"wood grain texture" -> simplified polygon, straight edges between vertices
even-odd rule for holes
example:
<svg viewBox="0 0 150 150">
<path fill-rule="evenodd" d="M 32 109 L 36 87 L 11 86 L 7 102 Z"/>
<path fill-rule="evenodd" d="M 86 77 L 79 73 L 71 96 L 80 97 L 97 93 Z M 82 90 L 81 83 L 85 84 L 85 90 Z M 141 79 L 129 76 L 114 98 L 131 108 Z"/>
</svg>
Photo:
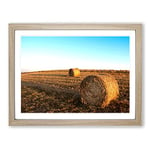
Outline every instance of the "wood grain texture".
<svg viewBox="0 0 150 150">
<path fill-rule="evenodd" d="M 9 124 L 10 124 L 14 121 L 15 117 L 15 31 L 13 27 L 14 26 L 9 26 Z"/>
<path fill-rule="evenodd" d="M 14 24 L 9 24 L 9 125 L 12 126 L 65 126 L 119 126 L 119 125 L 123 126 L 127 126 L 131 125 L 133 126 L 142 124 L 142 112 L 142 80 L 142 25 L 140 24 L 81 24 L 83 23 L 77 24 L 70 24 L 72 23 L 64 24 L 44 24 L 40 23 L 36 24 L 26 24 L 12 23 Z M 32 120 L 28 119 L 24 120 L 15 118 L 15 31 L 18 30 L 54 30 L 52 29 L 61 30 L 61 29 L 68 30 L 120 30 L 135 30 L 136 38 L 136 45 L 135 43 L 136 49 L 135 54 L 136 58 L 135 61 L 136 79 L 135 94 L 136 92 L 135 99 L 136 97 L 135 108 L 136 114 L 135 119 L 98 119 L 100 120 L 95 119 L 91 119 L 87 120 L 83 119 L 79 120 L 70 120 L 72 119 L 66 120 L 62 120 L 40 119 L 34 119 Z"/>
<path fill-rule="evenodd" d="M 64 23 L 59 24 L 53 23 L 49 24 L 49 23 L 45 24 L 39 23 L 35 24 L 33 23 L 30 24 L 26 23 L 28 24 L 23 23 L 25 24 L 21 24 L 17 23 L 19 24 L 11 24 L 8 26 L 13 27 L 14 30 L 48 30 L 53 29 L 62 30 L 60 29 L 71 30 L 75 29 L 84 30 L 91 29 L 96 30 L 100 29 L 101 30 L 105 29 L 106 30 L 113 30 L 111 29 L 116 30 L 137 30 L 139 28 L 140 24 L 82 24 L 84 23 L 78 24 L 71 24 L 73 23 L 63 24 Z"/>
<path fill-rule="evenodd" d="M 136 101 L 135 105 L 136 117 L 135 115 L 136 120 L 140 123 L 138 124 L 142 124 L 142 116 L 141 118 L 142 114 L 142 25 L 138 25 L 135 31 L 136 31 L 136 45 L 135 43 L 136 48 L 134 49 L 136 49 L 135 54 L 136 59 L 135 60 L 135 77 L 136 75 L 135 80 L 136 80 L 135 83 L 135 94 L 136 92 L 135 97 L 136 100 L 135 103 Z"/>
</svg>

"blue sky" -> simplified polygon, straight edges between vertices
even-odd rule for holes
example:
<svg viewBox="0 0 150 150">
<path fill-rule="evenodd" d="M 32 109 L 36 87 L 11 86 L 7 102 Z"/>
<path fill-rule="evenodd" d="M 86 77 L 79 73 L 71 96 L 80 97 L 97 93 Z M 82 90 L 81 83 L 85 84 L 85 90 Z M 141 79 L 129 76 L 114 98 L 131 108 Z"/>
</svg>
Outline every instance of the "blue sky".
<svg viewBox="0 0 150 150">
<path fill-rule="evenodd" d="M 129 36 L 21 36 L 21 70 L 24 71 L 48 70 L 61 69 L 67 69 L 75 67 L 82 69 L 129 69 L 130 64 L 130 60 L 129 53 L 130 53 L 129 46 Z"/>
</svg>

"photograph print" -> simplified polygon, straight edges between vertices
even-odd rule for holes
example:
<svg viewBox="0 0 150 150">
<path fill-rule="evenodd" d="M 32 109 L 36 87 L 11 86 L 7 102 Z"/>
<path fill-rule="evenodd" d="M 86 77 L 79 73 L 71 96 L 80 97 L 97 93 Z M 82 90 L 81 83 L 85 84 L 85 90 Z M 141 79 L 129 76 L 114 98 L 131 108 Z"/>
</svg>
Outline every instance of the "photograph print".
<svg viewBox="0 0 150 150">
<path fill-rule="evenodd" d="M 20 49 L 21 53 L 21 113 L 130 113 L 130 36 L 118 35 L 90 35 L 82 35 L 82 31 L 79 35 L 66 35 L 64 31 L 64 35 L 39 35 L 35 36 L 31 34 L 30 36 L 28 35 L 21 36 L 21 44 Z"/>
</svg>

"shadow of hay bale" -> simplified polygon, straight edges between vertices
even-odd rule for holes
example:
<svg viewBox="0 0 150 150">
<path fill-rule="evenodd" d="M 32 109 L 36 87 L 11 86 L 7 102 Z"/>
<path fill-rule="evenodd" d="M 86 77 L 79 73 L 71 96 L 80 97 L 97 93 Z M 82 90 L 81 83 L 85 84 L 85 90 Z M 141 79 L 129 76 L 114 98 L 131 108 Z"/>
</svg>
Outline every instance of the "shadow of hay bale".
<svg viewBox="0 0 150 150">
<path fill-rule="evenodd" d="M 80 93 L 76 93 L 73 97 L 73 104 L 77 106 L 82 106 L 83 104 L 81 101 L 81 97 Z"/>
</svg>

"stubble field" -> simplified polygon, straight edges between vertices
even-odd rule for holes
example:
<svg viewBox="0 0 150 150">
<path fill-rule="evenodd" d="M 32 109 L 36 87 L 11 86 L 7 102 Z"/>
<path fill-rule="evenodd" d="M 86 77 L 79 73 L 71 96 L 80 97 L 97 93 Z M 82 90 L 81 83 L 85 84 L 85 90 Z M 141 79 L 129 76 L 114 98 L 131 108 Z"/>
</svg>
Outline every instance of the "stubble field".
<svg viewBox="0 0 150 150">
<path fill-rule="evenodd" d="M 52 71 L 46 71 L 30 72 L 22 73 L 21 76 L 21 112 L 24 113 L 28 112 L 29 113 L 57 113 L 61 112 L 66 113 L 83 113 L 81 112 L 88 113 L 93 112 L 98 113 L 111 112 L 111 113 L 115 112 L 128 113 L 129 111 L 129 88 L 130 90 L 129 83 L 129 71 L 125 70 L 81 70 L 80 69 L 81 73 L 79 77 L 70 77 L 68 74 L 68 70 L 56 70 Z M 115 77 L 118 82 L 119 86 L 119 97 L 111 102 L 107 107 L 103 108 L 101 108 L 97 106 L 91 106 L 84 104 L 81 103 L 80 99 L 80 95 L 79 91 L 81 82 L 86 76 L 91 75 L 98 75 L 102 73 L 106 73 L 110 74 Z"/>
</svg>

